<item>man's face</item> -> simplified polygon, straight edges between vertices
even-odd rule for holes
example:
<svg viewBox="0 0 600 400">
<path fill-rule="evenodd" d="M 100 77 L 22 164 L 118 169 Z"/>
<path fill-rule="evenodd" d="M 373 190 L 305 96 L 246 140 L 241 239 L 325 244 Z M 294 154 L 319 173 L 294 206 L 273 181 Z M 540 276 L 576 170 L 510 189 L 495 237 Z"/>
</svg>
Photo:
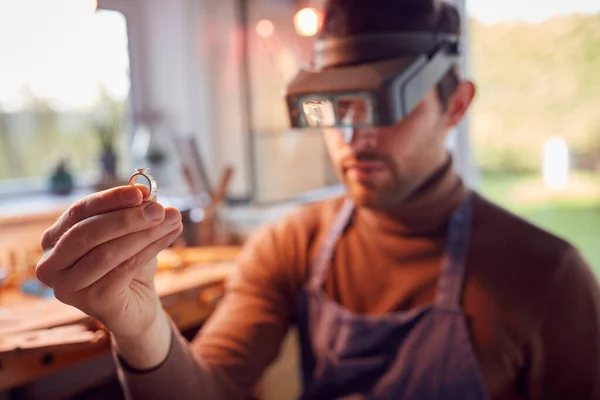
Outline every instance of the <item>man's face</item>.
<svg viewBox="0 0 600 400">
<path fill-rule="evenodd" d="M 403 202 L 445 162 L 447 155 L 445 144 L 447 130 L 456 125 L 462 118 L 474 94 L 474 87 L 469 81 L 460 84 L 444 112 L 435 89 L 430 91 L 412 113 L 394 126 L 357 129 L 352 131 L 352 139 L 348 144 L 343 141 L 344 133 L 350 133 L 337 128 L 324 130 L 324 136 L 332 161 L 357 205 L 384 210 Z"/>
</svg>

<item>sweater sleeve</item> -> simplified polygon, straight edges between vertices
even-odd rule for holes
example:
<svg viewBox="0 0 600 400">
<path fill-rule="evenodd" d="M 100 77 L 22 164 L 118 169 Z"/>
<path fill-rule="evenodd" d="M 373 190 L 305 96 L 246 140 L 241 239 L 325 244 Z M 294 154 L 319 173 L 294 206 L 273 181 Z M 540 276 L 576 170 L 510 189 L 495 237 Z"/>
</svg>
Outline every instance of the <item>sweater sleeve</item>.
<svg viewBox="0 0 600 400">
<path fill-rule="evenodd" d="M 600 399 L 600 289 L 597 279 L 590 268 L 575 249 L 569 248 L 563 258 L 561 265 L 556 269 L 547 295 L 539 308 L 542 312 L 532 345 L 531 372 L 529 379 L 530 399 L 566 399 L 591 400 Z"/>
<path fill-rule="evenodd" d="M 229 400 L 246 399 L 252 396 L 254 389 L 264 370 L 277 356 L 294 310 L 295 293 L 289 284 L 281 255 L 285 252 L 284 236 L 279 234 L 272 228 L 264 228 L 248 241 L 240 255 L 236 273 L 228 279 L 226 294 L 219 304 L 216 310 L 191 343 L 186 342 L 173 324 L 171 346 L 167 358 L 157 367 L 149 371 L 135 371 L 128 367 L 114 350 L 113 352 L 122 386 L 129 399 L 225 399 Z"/>
</svg>

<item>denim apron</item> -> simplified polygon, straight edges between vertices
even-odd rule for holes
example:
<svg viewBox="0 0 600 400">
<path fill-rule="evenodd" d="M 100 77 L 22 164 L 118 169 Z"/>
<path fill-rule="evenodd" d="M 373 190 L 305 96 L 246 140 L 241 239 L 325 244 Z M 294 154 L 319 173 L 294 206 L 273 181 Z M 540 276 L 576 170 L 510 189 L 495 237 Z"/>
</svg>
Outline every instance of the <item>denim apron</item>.
<svg viewBox="0 0 600 400">
<path fill-rule="evenodd" d="M 297 320 L 301 346 L 303 393 L 299 399 L 383 399 L 406 400 L 410 399 L 479 400 L 488 398 L 470 339 L 466 318 L 460 305 L 470 230 L 471 195 L 451 215 L 447 242 L 434 303 L 420 308 L 378 316 L 358 315 L 344 308 L 326 295 L 323 288 L 336 244 L 352 217 L 354 206 L 350 199 L 345 202 L 311 265 L 308 279 L 300 298 Z"/>
</svg>

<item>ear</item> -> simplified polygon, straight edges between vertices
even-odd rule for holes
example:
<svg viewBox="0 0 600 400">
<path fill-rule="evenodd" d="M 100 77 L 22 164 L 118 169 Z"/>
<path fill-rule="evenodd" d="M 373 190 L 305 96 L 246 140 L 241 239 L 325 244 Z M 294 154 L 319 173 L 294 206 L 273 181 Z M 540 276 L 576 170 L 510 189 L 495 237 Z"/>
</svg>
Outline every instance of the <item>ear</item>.
<svg viewBox="0 0 600 400">
<path fill-rule="evenodd" d="M 465 115 L 475 95 L 476 91 L 474 83 L 470 81 L 461 81 L 448 102 L 448 106 L 446 112 L 447 117 L 446 126 L 448 129 L 453 128 L 459 124 Z"/>
</svg>

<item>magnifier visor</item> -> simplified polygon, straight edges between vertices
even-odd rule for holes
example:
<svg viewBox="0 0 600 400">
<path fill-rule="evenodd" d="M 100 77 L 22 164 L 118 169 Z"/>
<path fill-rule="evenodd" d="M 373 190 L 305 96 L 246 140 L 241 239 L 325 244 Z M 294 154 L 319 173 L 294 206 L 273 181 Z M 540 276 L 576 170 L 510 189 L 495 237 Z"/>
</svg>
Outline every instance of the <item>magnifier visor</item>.
<svg viewBox="0 0 600 400">
<path fill-rule="evenodd" d="M 361 35 L 345 38 L 322 39 L 315 44 L 315 66 L 301 70 L 287 86 L 285 94 L 291 126 L 295 128 L 357 128 L 379 126 L 392 126 L 412 112 L 423 99 L 459 61 L 460 41 L 458 36 L 419 32 Z"/>
<path fill-rule="evenodd" d="M 312 98 L 312 96 L 300 100 L 301 107 L 306 126 L 310 128 L 351 127 L 370 126 L 374 124 L 374 114 L 373 99 L 370 93 L 356 93 L 350 94 L 341 93 L 337 94 L 328 94 L 327 98 Z"/>
</svg>

